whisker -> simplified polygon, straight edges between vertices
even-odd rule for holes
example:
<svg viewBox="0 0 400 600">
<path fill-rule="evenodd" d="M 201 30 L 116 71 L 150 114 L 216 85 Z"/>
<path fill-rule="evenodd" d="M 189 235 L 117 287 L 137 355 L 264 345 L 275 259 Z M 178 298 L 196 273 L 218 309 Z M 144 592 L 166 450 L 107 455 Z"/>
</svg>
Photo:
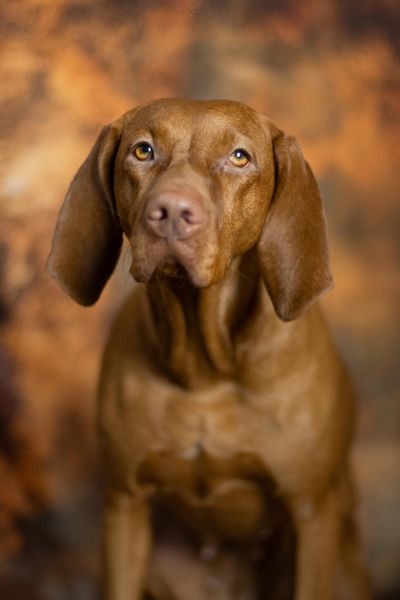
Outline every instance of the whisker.
<svg viewBox="0 0 400 600">
<path fill-rule="evenodd" d="M 244 274 L 236 267 L 232 264 L 228 264 L 228 268 L 236 273 L 243 279 L 249 282 L 254 283 L 254 279 L 251 278 Z"/>
</svg>

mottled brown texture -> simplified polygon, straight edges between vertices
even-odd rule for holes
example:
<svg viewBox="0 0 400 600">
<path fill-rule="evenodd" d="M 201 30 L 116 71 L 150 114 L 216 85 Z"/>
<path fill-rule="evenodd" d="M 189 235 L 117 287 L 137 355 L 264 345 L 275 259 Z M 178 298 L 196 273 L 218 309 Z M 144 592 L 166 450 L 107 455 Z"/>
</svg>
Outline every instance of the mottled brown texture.
<svg viewBox="0 0 400 600">
<path fill-rule="evenodd" d="M 353 429 L 353 399 L 350 383 L 315 301 L 331 284 L 324 217 L 317 184 L 295 140 L 277 129 L 271 122 L 243 104 L 227 101 L 159 100 L 135 109 L 105 129 L 72 183 L 59 217 L 48 269 L 70 296 L 84 304 L 95 301 L 109 274 L 118 249 L 112 231 L 123 230 L 131 246 L 133 277 L 146 284 L 138 286 L 118 314 L 105 350 L 99 388 L 98 416 L 103 460 L 107 477 L 107 501 L 104 526 L 103 581 L 106 600 L 130 600 L 142 598 L 146 589 L 154 599 L 204 599 L 210 597 L 248 600 L 258 598 L 309 600 L 364 600 L 369 598 L 368 584 L 359 556 L 348 461 L 348 451 Z M 161 208 L 166 189 L 190 209 L 194 201 L 202 206 L 200 226 L 189 236 L 158 235 L 147 220 L 147 205 L 155 199 Z M 138 161 L 132 151 L 143 140 L 153 147 L 153 160 Z M 243 148 L 251 157 L 246 167 L 237 167 L 228 159 L 236 148 Z M 297 539 L 274 565 L 290 529 Z M 291 558 L 295 549 L 294 592 L 290 590 Z M 177 527 L 167 526 L 172 513 Z M 109 157 L 116 157 L 112 171 Z"/>
</svg>

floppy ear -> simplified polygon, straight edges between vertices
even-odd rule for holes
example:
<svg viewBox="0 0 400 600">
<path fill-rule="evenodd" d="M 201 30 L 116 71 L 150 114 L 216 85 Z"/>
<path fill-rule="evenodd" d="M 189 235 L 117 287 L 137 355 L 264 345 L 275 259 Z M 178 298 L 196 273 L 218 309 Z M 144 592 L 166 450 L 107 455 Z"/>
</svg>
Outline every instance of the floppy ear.
<svg viewBox="0 0 400 600">
<path fill-rule="evenodd" d="M 303 158 L 299 145 L 293 137 L 288 136 L 273 126 L 271 126 L 275 166 L 275 187 L 268 214 L 258 246 L 261 273 L 277 314 L 284 321 L 295 319 L 324 292 L 332 287 L 332 277 L 330 271 L 326 227 L 321 198 L 316 181 L 307 163 Z"/>
<path fill-rule="evenodd" d="M 122 242 L 122 231 L 114 208 L 113 180 L 114 161 L 121 133 L 117 122 L 103 128 L 91 152 L 78 171 L 70 186 L 59 215 L 53 241 L 52 249 L 47 264 L 47 271 L 74 300 L 85 306 L 93 304 L 98 298 L 106 282 L 112 273 L 118 259 Z"/>
</svg>

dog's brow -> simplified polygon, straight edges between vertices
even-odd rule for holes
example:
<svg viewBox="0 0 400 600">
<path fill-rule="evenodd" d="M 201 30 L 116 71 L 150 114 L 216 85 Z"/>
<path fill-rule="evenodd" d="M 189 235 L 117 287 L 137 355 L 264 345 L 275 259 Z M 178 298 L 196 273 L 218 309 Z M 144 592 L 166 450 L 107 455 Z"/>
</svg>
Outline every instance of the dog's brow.
<svg viewBox="0 0 400 600">
<path fill-rule="evenodd" d="M 204 133 L 205 133 L 203 129 L 194 133 L 191 145 L 204 145 L 204 143 L 211 144 L 210 150 L 216 148 L 226 152 L 242 147 L 250 151 L 255 151 L 255 144 L 253 139 L 248 135 L 239 129 L 228 125 L 220 128 L 210 128 L 205 137 Z"/>
<path fill-rule="evenodd" d="M 151 136 L 154 141 L 166 146 L 173 147 L 180 141 L 189 140 L 191 137 L 192 131 L 187 131 L 186 128 L 172 127 L 169 125 L 167 126 L 161 122 L 151 123 L 147 129 Z"/>
</svg>

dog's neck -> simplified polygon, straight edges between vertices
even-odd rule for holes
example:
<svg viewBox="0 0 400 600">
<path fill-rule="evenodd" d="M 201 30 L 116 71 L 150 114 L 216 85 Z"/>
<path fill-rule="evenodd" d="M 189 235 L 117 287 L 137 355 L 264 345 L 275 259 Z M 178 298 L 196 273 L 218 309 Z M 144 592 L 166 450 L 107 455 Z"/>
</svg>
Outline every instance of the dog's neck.
<svg viewBox="0 0 400 600">
<path fill-rule="evenodd" d="M 187 279 L 164 278 L 148 285 L 148 296 L 151 308 L 153 327 L 153 338 L 161 355 L 161 360 L 165 367 L 182 386 L 205 385 L 211 380 L 220 379 L 233 374 L 236 366 L 235 339 L 259 301 L 260 282 L 255 251 L 253 250 L 232 261 L 223 280 L 204 289 L 195 288 Z"/>
</svg>

